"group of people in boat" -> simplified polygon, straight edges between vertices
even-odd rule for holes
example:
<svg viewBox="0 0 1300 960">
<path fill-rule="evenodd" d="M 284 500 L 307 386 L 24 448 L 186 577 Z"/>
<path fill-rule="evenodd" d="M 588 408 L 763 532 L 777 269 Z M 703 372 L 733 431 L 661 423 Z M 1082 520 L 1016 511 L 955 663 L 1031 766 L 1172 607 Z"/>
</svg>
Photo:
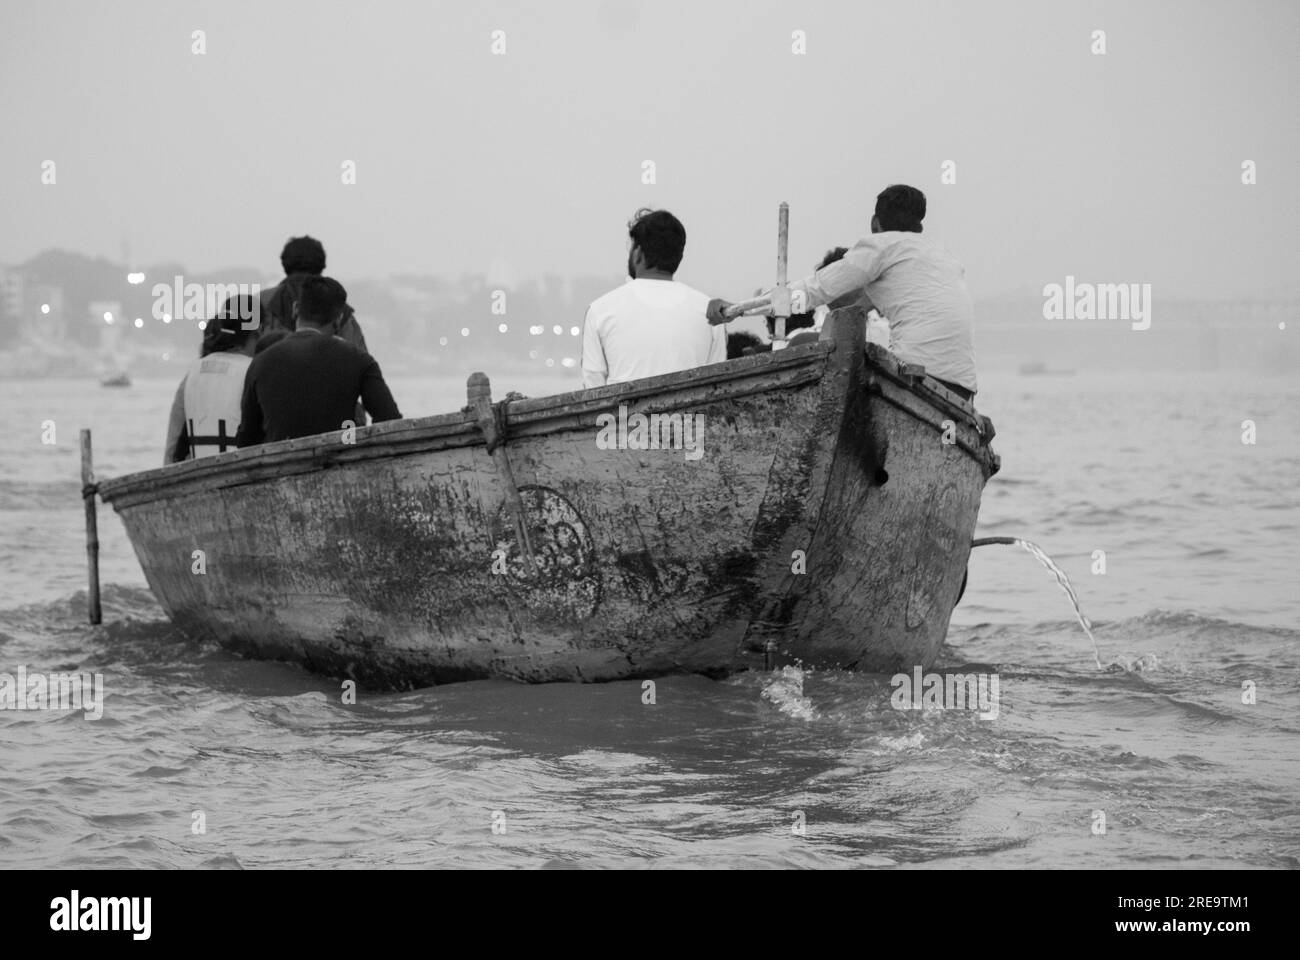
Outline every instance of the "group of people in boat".
<svg viewBox="0 0 1300 960">
<path fill-rule="evenodd" d="M 205 456 L 230 449 L 340 430 L 402 416 L 376 362 L 370 355 L 343 286 L 325 274 L 325 248 L 312 237 L 290 238 L 280 256 L 286 279 L 252 303 L 249 297 L 230 298 L 205 325 L 202 349 L 178 387 L 170 415 L 165 463 Z M 788 286 L 801 312 L 787 319 L 790 346 L 829 335 L 821 326 L 829 309 L 859 302 L 869 311 L 868 338 L 887 346 L 901 361 L 923 365 L 929 374 L 966 400 L 977 390 L 973 343 L 973 308 L 961 264 L 939 245 L 921 236 L 927 198 L 915 187 L 892 184 L 878 195 L 869 235 L 849 248 L 833 248 L 809 277 Z M 590 304 L 583 328 L 582 381 L 589 388 L 690 369 L 765 348 L 757 336 L 726 333 L 728 301 L 712 297 L 674 279 L 685 251 L 686 231 L 680 220 L 666 210 L 641 210 L 629 224 L 628 281 Z M 774 318 L 768 317 L 769 336 L 775 334 Z"/>
<path fill-rule="evenodd" d="M 200 357 L 191 364 L 177 389 L 169 419 L 164 463 L 211 455 L 235 448 L 317 434 L 364 425 L 367 412 L 374 423 L 402 417 L 375 359 L 368 353 L 362 331 L 341 283 L 323 275 L 327 261 L 322 243 L 309 236 L 290 238 L 280 255 L 285 280 L 260 295 L 256 303 L 247 295 L 229 298 L 204 325 Z"/>
<path fill-rule="evenodd" d="M 878 195 L 870 235 L 849 248 L 832 248 L 808 278 L 789 285 L 793 301 L 801 304 L 801 311 L 787 319 L 788 346 L 830 335 L 822 326 L 829 309 L 861 302 L 869 315 L 868 338 L 889 348 L 903 361 L 923 365 L 927 373 L 967 400 L 977 391 L 973 341 L 973 308 L 961 264 L 941 246 L 921 236 L 927 201 L 921 190 L 902 184 L 889 186 Z M 680 221 L 669 212 L 642 210 L 629 226 L 628 282 L 592 303 L 587 313 L 583 341 L 583 383 L 587 388 L 696 367 L 770 347 L 751 334 L 718 335 L 731 303 L 707 295 L 674 279 L 685 250 L 686 231 Z M 768 317 L 769 338 L 775 335 L 774 318 Z"/>
</svg>

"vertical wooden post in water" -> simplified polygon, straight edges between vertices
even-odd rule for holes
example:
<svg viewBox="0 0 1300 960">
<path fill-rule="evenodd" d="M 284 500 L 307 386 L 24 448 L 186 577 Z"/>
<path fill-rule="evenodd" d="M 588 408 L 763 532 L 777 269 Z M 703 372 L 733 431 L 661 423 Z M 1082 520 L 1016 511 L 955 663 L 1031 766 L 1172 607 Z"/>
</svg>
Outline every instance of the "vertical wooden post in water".
<svg viewBox="0 0 1300 960">
<path fill-rule="evenodd" d="M 90 429 L 81 429 L 80 435 L 82 493 L 85 506 L 88 570 L 88 610 L 89 622 L 94 625 L 102 623 L 98 561 L 99 545 L 97 530 L 97 509 L 96 500 L 97 492 L 94 481 L 92 456 L 91 433 Z"/>
<path fill-rule="evenodd" d="M 467 383 L 467 394 L 470 409 L 476 419 L 478 427 L 485 439 L 488 452 L 492 458 L 500 481 L 504 489 L 506 504 L 514 518 L 517 536 L 527 575 L 531 577 L 536 575 L 537 569 L 523 503 L 514 479 L 508 455 L 504 447 L 504 438 L 501 434 L 492 405 L 490 381 L 484 373 L 476 372 L 469 377 Z"/>
</svg>

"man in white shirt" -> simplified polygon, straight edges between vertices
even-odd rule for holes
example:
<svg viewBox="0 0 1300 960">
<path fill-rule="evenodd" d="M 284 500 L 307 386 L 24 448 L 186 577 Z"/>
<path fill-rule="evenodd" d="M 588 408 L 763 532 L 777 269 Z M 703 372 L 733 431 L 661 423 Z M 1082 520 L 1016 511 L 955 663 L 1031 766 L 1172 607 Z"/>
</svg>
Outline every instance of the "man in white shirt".
<svg viewBox="0 0 1300 960">
<path fill-rule="evenodd" d="M 806 294 L 806 310 L 824 304 L 850 303 L 865 292 L 867 307 L 873 305 L 888 319 L 892 335 L 892 350 L 902 361 L 924 365 L 926 372 L 968 399 L 977 391 L 973 338 L 973 304 L 964 279 L 964 267 L 942 247 L 920 237 L 927 204 L 923 193 L 910 186 L 891 185 L 879 194 L 869 236 L 852 247 L 840 261 L 825 266 L 803 281 L 789 285 L 793 295 Z M 720 313 L 728 303 L 714 300 L 708 309 L 712 325 L 725 322 Z"/>
<path fill-rule="evenodd" d="M 709 297 L 673 278 L 684 253 L 686 233 L 680 221 L 669 212 L 641 209 L 629 224 L 630 247 L 627 282 L 593 302 L 586 313 L 583 336 L 583 385 L 589 388 L 675 372 L 726 360 L 726 328 L 705 323 Z"/>
</svg>

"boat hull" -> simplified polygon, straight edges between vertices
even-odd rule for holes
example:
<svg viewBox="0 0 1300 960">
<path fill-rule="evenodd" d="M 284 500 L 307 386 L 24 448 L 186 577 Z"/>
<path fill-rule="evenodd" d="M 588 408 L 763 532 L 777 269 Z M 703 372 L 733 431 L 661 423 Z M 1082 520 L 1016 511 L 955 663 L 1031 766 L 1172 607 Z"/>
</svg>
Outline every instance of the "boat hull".
<svg viewBox="0 0 1300 960">
<path fill-rule="evenodd" d="M 317 672 L 384 689 L 493 677 L 531 681 L 595 681 L 689 672 L 717 675 L 792 659 L 819 666 L 882 670 L 930 664 L 942 642 L 962 579 L 984 481 L 997 467 L 986 421 L 919 375 L 862 348 L 859 312 L 842 310 L 835 318 L 837 340 L 584 393 L 510 403 L 502 414 L 510 481 L 469 413 L 377 425 L 348 436 L 334 434 L 254 448 L 100 484 L 102 495 L 118 509 L 154 594 L 181 629 L 249 656 L 297 661 Z M 631 449 L 606 442 L 636 415 L 703 419 L 702 448 Z M 518 490 L 536 571 L 527 565 L 510 493 Z"/>
</svg>

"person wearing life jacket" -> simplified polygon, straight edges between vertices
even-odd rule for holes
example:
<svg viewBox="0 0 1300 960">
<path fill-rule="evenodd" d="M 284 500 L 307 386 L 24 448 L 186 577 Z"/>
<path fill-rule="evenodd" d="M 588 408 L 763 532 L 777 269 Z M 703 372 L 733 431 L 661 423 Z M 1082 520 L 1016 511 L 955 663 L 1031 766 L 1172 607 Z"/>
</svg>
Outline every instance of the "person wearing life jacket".
<svg viewBox="0 0 1300 960">
<path fill-rule="evenodd" d="M 213 455 L 236 449 L 235 439 L 241 424 L 241 401 L 245 377 L 258 341 L 256 318 L 257 303 L 249 295 L 228 298 L 213 318 L 206 322 L 200 356 L 189 367 L 176 392 L 171 411 L 164 464 Z"/>
<path fill-rule="evenodd" d="M 306 277 L 322 275 L 326 265 L 326 256 L 322 243 L 311 236 L 291 237 L 286 243 L 280 256 L 281 265 L 286 275 L 283 281 L 261 293 L 262 328 L 265 333 L 281 329 L 292 333 L 297 327 L 293 306 L 300 296 L 303 281 Z M 354 310 L 345 303 L 343 315 L 331 332 L 364 353 L 369 352 Z"/>
</svg>

